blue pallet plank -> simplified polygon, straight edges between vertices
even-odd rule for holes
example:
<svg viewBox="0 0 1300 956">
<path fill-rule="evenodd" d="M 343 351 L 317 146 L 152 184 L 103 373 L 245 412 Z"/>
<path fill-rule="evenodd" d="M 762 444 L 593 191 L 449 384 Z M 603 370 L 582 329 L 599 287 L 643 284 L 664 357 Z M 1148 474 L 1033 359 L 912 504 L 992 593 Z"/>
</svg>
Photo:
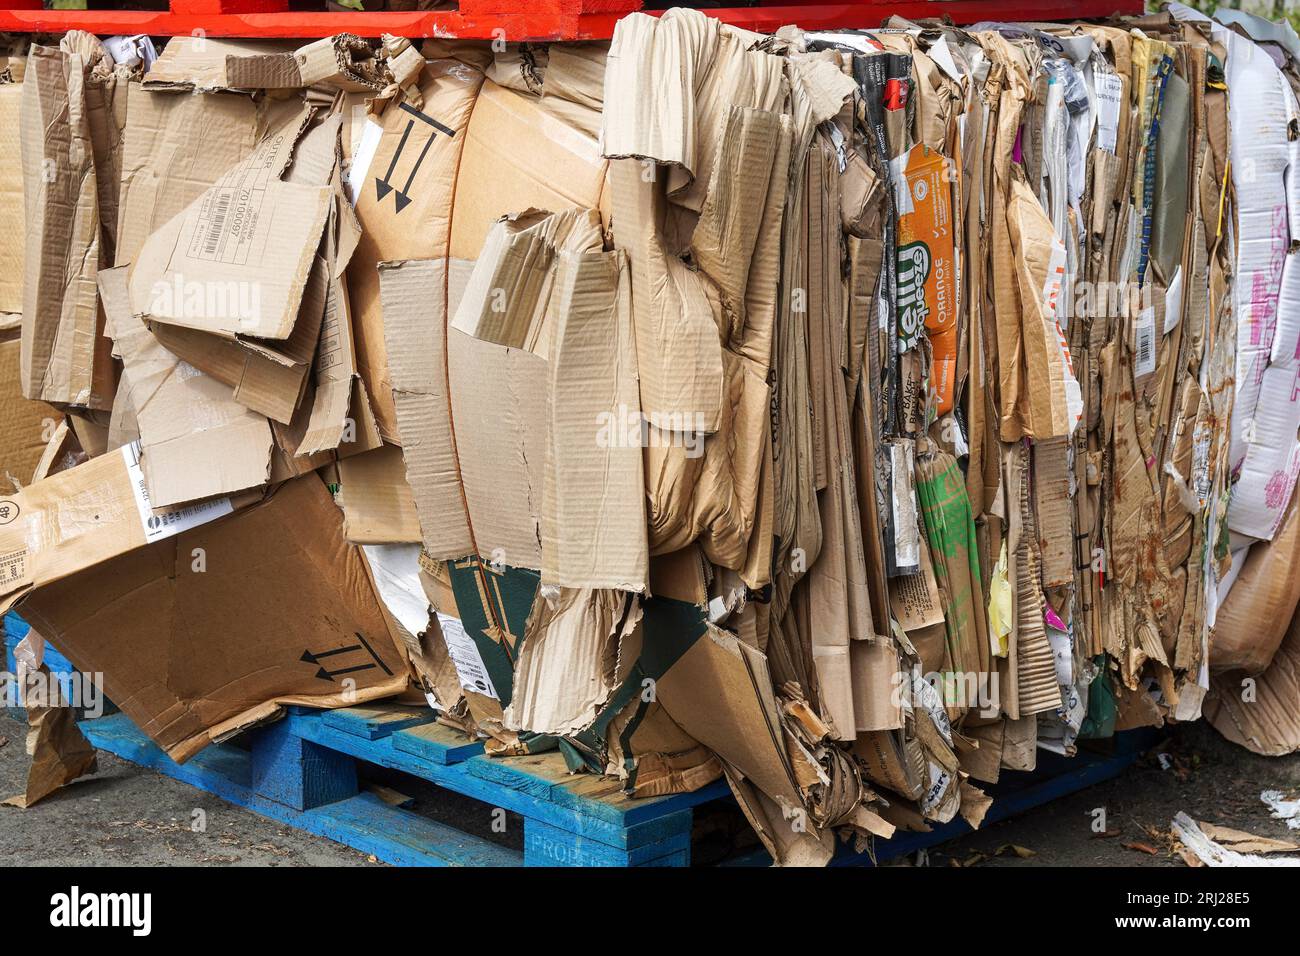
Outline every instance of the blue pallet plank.
<svg viewBox="0 0 1300 956">
<path fill-rule="evenodd" d="M 374 740 L 388 736 L 396 731 L 425 724 L 434 720 L 434 713 L 427 707 L 371 707 L 355 707 L 316 712 L 327 725 L 348 733 Z M 304 708 L 307 713 L 312 712 Z"/>
<path fill-rule="evenodd" d="M 627 848 L 639 842 L 652 842 L 665 836 L 665 824 L 652 817 L 630 828 L 619 822 L 623 816 L 616 811 L 610 811 L 597 800 L 589 800 L 581 810 L 550 800 L 551 790 L 556 784 L 549 779 L 535 778 L 533 787 L 505 787 L 481 774 L 483 764 L 502 762 L 497 759 L 480 756 L 452 765 L 429 764 L 413 754 L 394 749 L 391 737 L 372 741 L 340 732 L 309 715 L 295 714 L 287 718 L 292 731 L 311 741 L 381 766 L 402 771 L 480 801 L 491 807 L 499 807 L 617 848 Z M 663 808 L 660 817 L 670 814 L 677 806 L 670 798 L 660 798 Z M 536 757 L 522 757 L 510 761 L 535 761 Z M 655 798 L 643 802 L 656 803 Z"/>
<path fill-rule="evenodd" d="M 397 731 L 392 736 L 393 745 L 395 749 L 414 755 L 431 762 L 446 765 L 455 764 L 484 753 L 482 741 L 470 740 L 454 729 L 434 722 Z"/>
<path fill-rule="evenodd" d="M 82 722 L 81 727 L 94 746 L 191 785 L 265 817 L 344 844 L 392 865 L 521 866 L 523 854 L 389 805 L 372 794 L 365 793 L 302 812 L 256 793 L 251 786 L 253 755 L 225 744 L 212 744 L 184 764 L 176 764 L 121 714 Z"/>
<path fill-rule="evenodd" d="M 678 811 L 675 832 L 661 840 L 629 849 L 620 849 L 555 828 L 534 819 L 525 819 L 525 841 L 524 866 L 602 867 L 688 866 L 691 837 L 691 811 Z"/>
<path fill-rule="evenodd" d="M 472 866 L 515 867 L 523 864 L 523 856 L 519 851 L 497 845 L 454 828 L 388 805 L 372 794 L 363 793 L 346 800 L 307 811 L 298 816 L 305 824 L 295 824 L 310 832 L 332 839 L 395 866 Z"/>
</svg>

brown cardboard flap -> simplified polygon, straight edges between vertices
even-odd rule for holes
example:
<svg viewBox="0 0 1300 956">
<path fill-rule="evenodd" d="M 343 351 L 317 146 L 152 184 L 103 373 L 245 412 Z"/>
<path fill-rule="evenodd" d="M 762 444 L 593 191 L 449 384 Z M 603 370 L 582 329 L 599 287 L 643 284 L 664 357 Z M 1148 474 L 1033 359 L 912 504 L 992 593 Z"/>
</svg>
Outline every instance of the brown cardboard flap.
<svg viewBox="0 0 1300 956">
<path fill-rule="evenodd" d="M 406 473 L 401 449 L 386 444 L 378 449 L 340 459 L 338 463 L 339 479 L 338 501 L 343 509 L 345 517 L 345 535 L 350 542 L 362 544 L 391 544 L 421 541 L 420 528 L 412 492 L 406 480 Z"/>
<path fill-rule="evenodd" d="M 539 588 L 515 670 L 511 703 L 503 713 L 503 724 L 509 730 L 564 734 L 574 733 L 592 724 L 618 686 L 615 666 L 622 637 L 638 625 L 642 614 L 635 598 L 630 613 L 627 609 L 629 596 L 612 590 L 565 589 L 550 602 Z"/>
<path fill-rule="evenodd" d="M 0 494 L 8 494 L 18 490 L 30 483 L 47 442 L 62 416 L 55 408 L 43 402 L 28 401 L 20 393 L 20 340 L 16 337 L 0 340 Z"/>
<path fill-rule="evenodd" d="M 551 417 L 542 529 L 542 582 L 568 588 L 607 588 L 644 593 L 647 587 L 648 559 L 641 443 L 627 441 L 627 421 L 633 421 L 640 436 L 636 381 L 637 357 L 632 339 L 629 270 L 623 252 L 560 255 L 553 314 L 554 340 L 549 364 Z"/>
<path fill-rule="evenodd" d="M 15 137 L 10 140 L 9 148 L 0 167 L 0 262 L 11 263 L 16 266 L 0 270 L 0 313 L 20 314 L 23 309 L 23 292 L 24 270 L 16 265 L 24 260 L 27 224 L 24 202 L 23 167 L 19 143 Z M 20 129 L 23 94 L 22 83 L 0 83 L 0 128 L 12 130 Z"/>
<path fill-rule="evenodd" d="M 109 172 L 111 157 L 96 158 L 87 93 L 90 65 L 82 55 L 36 45 L 31 51 L 23 90 L 21 143 L 27 232 L 25 273 L 23 285 L 22 392 L 28 398 L 108 408 L 116 388 L 111 361 L 98 336 L 101 326 L 95 284 L 97 268 L 110 262 L 110 253 L 104 249 L 98 190 L 115 193 L 107 182 L 99 186 L 99 174 Z"/>
<path fill-rule="evenodd" d="M 284 340 L 260 339 L 239 335 L 217 334 L 156 321 L 149 324 L 159 342 L 176 356 L 233 388 L 233 397 L 237 402 L 282 424 L 290 424 L 303 395 L 321 331 L 326 302 L 328 267 L 324 259 L 317 255 L 305 287 L 292 333 Z"/>
<path fill-rule="evenodd" d="M 492 225 L 450 327 L 482 340 L 547 356 L 550 338 L 545 321 L 550 300 L 556 286 L 557 256 L 563 252 L 578 254 L 602 249 L 599 213 L 595 210 L 574 209 L 552 214 L 535 209 L 502 218 Z"/>
<path fill-rule="evenodd" d="M 435 60 L 426 65 L 419 79 L 420 108 L 401 103 L 384 111 L 380 120 L 382 132 L 369 166 L 358 176 L 355 209 L 362 231 L 347 269 L 347 285 L 355 326 L 357 365 L 373 404 L 380 432 L 386 441 L 400 442 L 386 347 L 387 321 L 381 306 L 379 262 L 437 258 L 447 254 L 458 170 L 469 171 L 461 162 L 466 129 L 483 78 L 482 73 L 454 60 Z M 473 258 L 481 244 L 481 240 L 464 258 Z"/>
<path fill-rule="evenodd" d="M 328 183 L 305 183 L 279 177 L 295 158 L 293 152 L 311 116 L 307 108 L 264 138 L 249 157 L 232 167 L 208 190 L 144 242 L 131 274 L 132 312 L 147 319 L 214 333 L 238 334 L 271 339 L 286 339 L 292 334 L 334 193 Z M 298 148 L 316 144 L 308 136 Z"/>
<path fill-rule="evenodd" d="M 166 349 L 151 331 L 125 314 L 122 291 L 124 267 L 100 272 L 102 293 L 106 309 L 114 315 L 113 326 L 129 389 L 128 401 L 134 412 L 139 431 L 144 474 L 152 501 L 159 508 L 257 487 L 268 481 L 273 433 L 266 418 L 236 401 L 231 387 L 197 370 Z"/>
<path fill-rule="evenodd" d="M 390 695 L 406 687 L 406 660 L 387 614 L 379 603 L 363 553 L 343 539 L 341 515 L 317 476 L 306 476 L 283 485 L 268 501 L 227 519 L 203 525 L 151 546 L 133 548 L 102 566 L 38 589 L 24 603 L 23 614 L 81 670 L 104 675 L 104 690 L 128 717 L 176 760 L 185 760 L 213 740 L 275 713 L 282 704 L 341 706 Z M 193 566 L 196 552 L 206 556 L 202 574 Z"/>
<path fill-rule="evenodd" d="M 134 82 L 128 89 L 127 121 L 122 150 L 122 176 L 117 227 L 117 262 L 125 264 L 135 259 L 148 236 L 181 212 L 254 149 L 258 139 L 260 109 L 251 97 L 236 95 L 182 95 L 154 92 Z M 188 45 L 184 38 L 170 42 L 167 49 Z"/>
<path fill-rule="evenodd" d="M 167 43 L 143 79 L 144 89 L 177 91 L 204 90 L 227 90 L 237 88 L 227 70 L 228 62 L 248 57 L 264 57 L 293 52 L 292 42 L 276 40 L 239 40 L 202 36 L 184 37 L 174 38 Z M 244 80 L 257 78 L 245 76 Z"/>
<path fill-rule="evenodd" d="M 463 494 L 448 390 L 445 311 L 446 266 L 442 259 L 384 263 L 379 272 L 381 284 L 393 393 L 407 476 L 419 517 L 426 553 L 435 560 L 463 557 L 475 551 L 465 499 Z"/>
</svg>

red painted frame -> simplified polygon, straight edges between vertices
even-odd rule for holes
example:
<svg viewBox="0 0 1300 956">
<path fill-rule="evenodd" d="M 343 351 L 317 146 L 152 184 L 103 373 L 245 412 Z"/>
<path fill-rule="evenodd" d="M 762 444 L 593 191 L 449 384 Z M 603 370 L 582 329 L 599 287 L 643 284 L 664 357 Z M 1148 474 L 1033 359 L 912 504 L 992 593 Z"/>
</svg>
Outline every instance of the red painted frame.
<svg viewBox="0 0 1300 956">
<path fill-rule="evenodd" d="M 618 18 L 641 7 L 641 0 L 461 0 L 458 12 L 363 12 L 289 11 L 288 0 L 171 0 L 169 11 L 129 10 L 43 10 L 39 0 L 0 0 L 0 32 L 58 33 L 77 28 L 101 35 L 142 33 L 157 36 L 202 34 L 210 36 L 308 38 L 347 32 L 369 37 L 391 34 L 415 38 L 438 37 L 470 39 L 539 40 L 609 39 Z M 1102 18 L 1117 13 L 1136 14 L 1142 11 L 1142 0 L 900 0 L 893 2 L 810 3 L 708 10 L 704 12 L 728 23 L 759 32 L 771 32 L 790 23 L 808 30 L 879 26 L 888 16 L 898 15 L 914 19 L 945 16 L 960 24 L 983 20 L 1038 21 Z"/>
</svg>

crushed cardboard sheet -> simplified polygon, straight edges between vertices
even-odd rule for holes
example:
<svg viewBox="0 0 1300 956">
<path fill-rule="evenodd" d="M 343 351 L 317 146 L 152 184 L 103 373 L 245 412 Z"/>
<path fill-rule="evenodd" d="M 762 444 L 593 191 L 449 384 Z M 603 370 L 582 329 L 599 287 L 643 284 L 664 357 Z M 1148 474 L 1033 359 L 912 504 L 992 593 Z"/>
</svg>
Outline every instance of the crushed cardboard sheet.
<svg viewBox="0 0 1300 956">
<path fill-rule="evenodd" d="M 1284 853 L 1299 849 L 1296 845 L 1283 842 L 1267 840 L 1237 831 L 1205 824 L 1199 824 L 1185 813 L 1179 810 L 1172 822 L 1173 832 L 1187 852 L 1202 865 L 1217 867 L 1300 867 L 1300 858 L 1267 855 L 1274 853 Z"/>
</svg>

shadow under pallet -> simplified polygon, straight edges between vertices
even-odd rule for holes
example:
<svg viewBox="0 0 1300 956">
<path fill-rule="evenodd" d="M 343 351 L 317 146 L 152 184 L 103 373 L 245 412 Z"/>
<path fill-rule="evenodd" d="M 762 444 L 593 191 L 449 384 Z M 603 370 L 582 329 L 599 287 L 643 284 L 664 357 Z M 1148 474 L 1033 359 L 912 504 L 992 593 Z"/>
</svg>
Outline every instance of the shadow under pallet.
<svg viewBox="0 0 1300 956">
<path fill-rule="evenodd" d="M 434 721 L 428 709 L 378 705 L 326 711 L 291 708 L 286 718 L 245 734 L 247 749 L 230 743 L 210 745 L 183 765 L 173 762 L 121 713 L 82 722 L 82 729 L 97 748 L 150 768 L 268 818 L 335 841 L 394 865 L 508 866 L 690 866 L 695 808 L 732 799 L 720 780 L 694 793 L 634 800 L 624 795 L 613 778 L 569 773 L 559 753 L 503 758 L 486 757 L 481 745 Z M 523 852 L 387 803 L 358 786 L 364 763 L 399 771 L 524 818 Z M 985 820 L 988 824 L 1118 775 L 1135 760 L 1148 736 L 1132 732 L 1115 737 L 1111 753 L 1062 758 L 1043 753 L 1035 773 L 1004 772 Z M 971 831 L 959 820 L 925 833 L 906 833 L 875 844 L 876 860 L 889 860 Z M 767 865 L 768 855 L 760 850 L 728 859 L 724 865 Z M 869 857 L 841 846 L 836 865 L 871 863 Z"/>
</svg>

